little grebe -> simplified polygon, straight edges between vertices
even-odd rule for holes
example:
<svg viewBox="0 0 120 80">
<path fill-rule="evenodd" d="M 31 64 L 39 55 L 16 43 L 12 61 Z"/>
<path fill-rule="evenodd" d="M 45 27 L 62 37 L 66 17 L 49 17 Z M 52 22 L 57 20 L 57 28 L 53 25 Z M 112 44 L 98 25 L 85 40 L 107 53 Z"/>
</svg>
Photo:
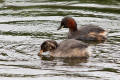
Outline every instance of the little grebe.
<svg viewBox="0 0 120 80">
<path fill-rule="evenodd" d="M 106 39 L 107 36 L 107 31 L 102 28 L 95 25 L 89 24 L 90 25 L 86 25 L 84 26 L 79 28 L 78 30 L 77 25 L 77 24 L 75 20 L 71 17 L 67 17 L 69 16 L 65 17 L 62 19 L 60 27 L 57 29 L 60 30 L 62 28 L 69 28 L 68 40 L 69 39 L 75 39 L 85 41 L 89 41 L 104 42 L 107 38 Z"/>
<path fill-rule="evenodd" d="M 41 49 L 39 55 L 38 53 L 39 56 L 42 55 L 43 52 L 50 51 L 50 56 L 55 57 L 89 57 L 90 55 L 90 51 L 88 50 L 89 48 L 88 49 L 88 44 L 84 43 L 84 42 L 73 39 L 67 39 L 69 40 L 65 40 L 61 42 L 59 43 L 61 44 L 57 44 L 57 42 L 52 40 L 48 40 L 42 43 L 41 45 Z"/>
</svg>

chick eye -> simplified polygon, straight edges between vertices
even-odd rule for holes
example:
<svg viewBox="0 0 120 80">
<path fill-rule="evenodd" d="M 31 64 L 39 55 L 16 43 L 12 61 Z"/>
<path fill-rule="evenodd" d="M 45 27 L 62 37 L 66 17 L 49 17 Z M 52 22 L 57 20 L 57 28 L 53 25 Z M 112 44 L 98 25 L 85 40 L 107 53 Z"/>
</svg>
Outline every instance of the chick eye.
<svg viewBox="0 0 120 80">
<path fill-rule="evenodd" d="M 50 50 L 55 49 L 55 46 L 50 46 Z"/>
</svg>

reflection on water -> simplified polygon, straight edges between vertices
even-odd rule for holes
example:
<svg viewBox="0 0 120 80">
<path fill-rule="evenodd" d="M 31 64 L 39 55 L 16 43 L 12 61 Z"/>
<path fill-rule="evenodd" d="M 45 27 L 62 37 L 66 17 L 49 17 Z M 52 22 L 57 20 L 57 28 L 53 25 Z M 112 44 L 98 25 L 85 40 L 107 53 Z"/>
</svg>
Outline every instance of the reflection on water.
<svg viewBox="0 0 120 80">
<path fill-rule="evenodd" d="M 84 80 L 82 79 L 89 80 L 119 80 L 120 74 L 120 26 L 120 21 L 119 23 L 120 17 L 120 1 L 118 0 L 106 0 L 102 1 L 98 0 L 70 0 L 72 1 L 66 0 L 0 0 L 0 76 L 1 80 L 19 80 L 17 79 L 24 80 L 44 80 L 59 80 L 63 79 L 68 80 L 68 79 L 75 80 Z M 59 31 L 56 30 L 60 24 L 61 19 L 66 15 L 70 15 L 74 17 L 77 22 L 78 26 L 80 26 L 86 24 L 95 24 L 100 26 L 104 28 L 109 31 L 108 40 L 104 43 L 97 44 L 91 46 L 93 50 L 90 58 L 86 59 L 74 58 L 70 59 L 58 58 L 42 57 L 42 58 L 37 55 L 40 49 L 40 44 L 44 41 L 50 39 L 56 40 L 58 42 L 65 39 L 68 31 L 67 29 L 63 29 Z"/>
</svg>

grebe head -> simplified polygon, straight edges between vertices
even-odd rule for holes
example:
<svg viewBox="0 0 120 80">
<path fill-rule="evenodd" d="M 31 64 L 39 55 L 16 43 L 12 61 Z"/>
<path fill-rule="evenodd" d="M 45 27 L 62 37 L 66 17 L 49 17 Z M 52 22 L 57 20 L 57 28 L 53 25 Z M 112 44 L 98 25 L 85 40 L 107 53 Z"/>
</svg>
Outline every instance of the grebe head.
<svg viewBox="0 0 120 80">
<path fill-rule="evenodd" d="M 60 30 L 62 28 L 68 28 L 72 31 L 76 31 L 77 29 L 77 25 L 75 20 L 71 17 L 67 17 L 69 16 L 65 17 L 64 17 L 61 22 L 61 24 L 59 28 L 56 30 Z"/>
<path fill-rule="evenodd" d="M 50 40 L 48 40 L 46 41 L 41 44 L 41 48 L 40 53 L 41 54 L 44 52 L 48 51 L 52 51 L 56 49 L 58 45 L 56 41 Z"/>
</svg>

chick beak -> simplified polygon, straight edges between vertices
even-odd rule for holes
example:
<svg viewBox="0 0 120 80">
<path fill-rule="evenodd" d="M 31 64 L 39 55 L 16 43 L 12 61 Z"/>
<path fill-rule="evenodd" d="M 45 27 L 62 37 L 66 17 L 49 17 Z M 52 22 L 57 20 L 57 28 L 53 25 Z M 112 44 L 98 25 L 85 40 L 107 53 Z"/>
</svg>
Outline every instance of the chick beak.
<svg viewBox="0 0 120 80">
<path fill-rule="evenodd" d="M 40 50 L 40 53 L 38 54 L 42 55 L 43 51 L 44 50 Z"/>
<path fill-rule="evenodd" d="M 56 30 L 59 30 L 63 28 L 65 26 L 63 25 L 57 28 L 59 29 Z"/>
</svg>

